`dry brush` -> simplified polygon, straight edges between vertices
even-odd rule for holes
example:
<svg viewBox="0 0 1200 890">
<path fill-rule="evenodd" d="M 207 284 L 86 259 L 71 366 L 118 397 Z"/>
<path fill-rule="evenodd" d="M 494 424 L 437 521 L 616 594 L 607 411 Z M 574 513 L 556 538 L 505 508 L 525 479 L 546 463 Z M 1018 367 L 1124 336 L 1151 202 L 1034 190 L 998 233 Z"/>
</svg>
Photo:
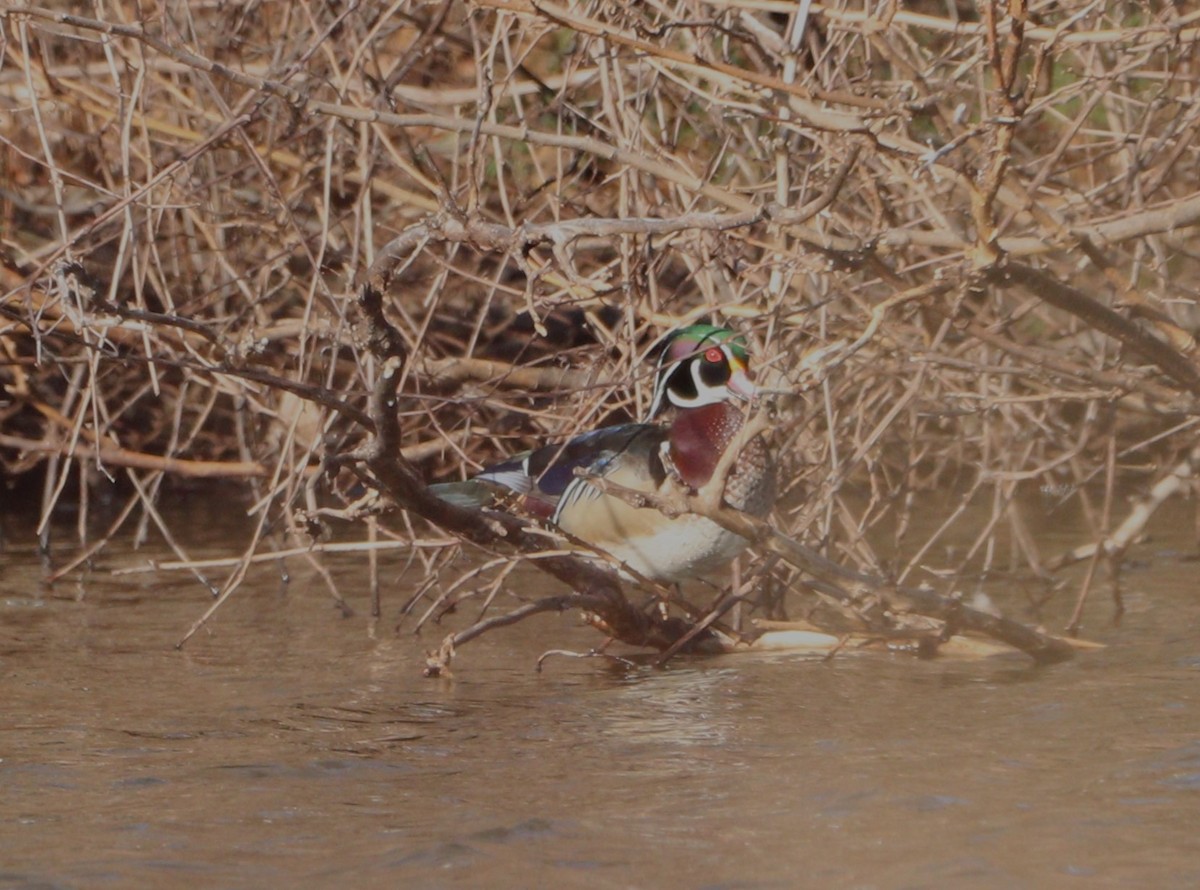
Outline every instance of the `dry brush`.
<svg viewBox="0 0 1200 890">
<path fill-rule="evenodd" d="M 75 549 L 90 555 L 127 522 L 157 529 L 224 601 L 254 558 L 351 519 L 376 531 L 363 491 L 380 490 L 406 507 L 382 533 L 400 538 L 416 590 L 402 610 L 432 618 L 468 600 L 494 609 L 459 638 L 542 609 L 577 607 L 615 637 L 672 652 L 682 645 L 736 646 L 738 609 L 817 618 L 823 626 L 937 642 L 957 628 L 987 624 L 961 595 L 1003 589 L 1005 606 L 1037 615 L 1052 601 L 1075 630 L 1094 582 L 1106 572 L 1118 597 L 1120 561 L 1162 499 L 1193 490 L 1200 455 L 1197 266 L 1200 15 L 1170 3 L 966 3 L 594 2 L 158 3 L 104 0 L 52 8 L 0 3 L 0 474 L 10 487 L 36 477 L 45 517 L 68 498 L 87 510 L 98 487 L 123 499 Z M 431 504 L 421 481 L 460 475 L 529 444 L 642 412 L 649 396 L 648 348 L 666 329 L 705 315 L 745 331 L 774 390 L 771 434 L 790 486 L 770 529 L 754 529 L 760 557 L 712 608 L 676 601 L 669 612 L 635 609 L 607 575 L 554 552 L 532 560 L 568 584 L 559 598 L 521 602 L 508 584 L 511 550 L 546 550 L 546 535 L 518 520 L 488 523 Z M 257 527 L 244 556 L 212 583 L 154 507 L 163 488 L 214 477 L 242 486 Z M 1065 505 L 1083 510 L 1094 530 L 1092 547 L 1047 554 L 1036 530 Z M 421 517 L 480 545 L 494 558 L 469 562 Z M 933 525 L 917 513 L 937 498 L 943 512 Z"/>
</svg>

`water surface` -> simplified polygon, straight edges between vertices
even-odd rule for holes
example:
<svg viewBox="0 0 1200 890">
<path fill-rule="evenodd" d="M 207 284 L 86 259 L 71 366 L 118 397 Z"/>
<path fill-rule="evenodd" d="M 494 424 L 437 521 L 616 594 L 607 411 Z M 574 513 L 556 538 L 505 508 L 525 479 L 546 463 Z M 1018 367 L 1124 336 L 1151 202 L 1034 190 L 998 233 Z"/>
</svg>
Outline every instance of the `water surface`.
<svg viewBox="0 0 1200 890">
<path fill-rule="evenodd" d="M 681 660 L 662 670 L 620 668 L 601 660 L 552 659 L 539 675 L 535 659 L 546 648 L 587 649 L 600 639 L 573 616 L 540 616 L 464 647 L 451 680 L 425 680 L 419 671 L 438 634 L 418 638 L 369 621 L 364 558 L 338 558 L 330 566 L 356 614 L 341 618 L 320 578 L 297 559 L 285 584 L 277 565 L 263 565 L 182 651 L 174 646 L 212 599 L 193 578 L 180 573 L 113 576 L 113 569 L 171 557 L 159 546 L 110 548 L 92 569 L 47 588 L 27 516 L 5 516 L 0 568 L 0 887 L 329 886 L 480 887 L 1010 887 L 1200 886 L 1200 657 L 1198 572 L 1188 503 L 1164 513 L 1126 580 L 1128 613 L 1117 627 L 1102 596 L 1089 606 L 1087 633 L 1109 647 L 1056 668 L 1033 669 L 1024 658 L 923 662 L 889 654 L 822 661 L 784 654 Z M 231 555 L 246 546 L 241 532 L 213 519 L 229 506 L 197 503 L 191 526 L 174 525 L 196 556 Z M 406 591 L 389 590 L 384 603 L 393 617 Z M 397 573 L 403 557 L 390 556 L 384 566 Z"/>
</svg>

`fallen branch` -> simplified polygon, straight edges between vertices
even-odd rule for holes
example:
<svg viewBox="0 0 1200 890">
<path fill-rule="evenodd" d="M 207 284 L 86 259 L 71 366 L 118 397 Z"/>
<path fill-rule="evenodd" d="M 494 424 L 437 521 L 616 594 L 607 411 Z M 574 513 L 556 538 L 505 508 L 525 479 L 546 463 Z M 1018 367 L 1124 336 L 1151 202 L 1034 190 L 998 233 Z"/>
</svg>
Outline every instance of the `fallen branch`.
<svg viewBox="0 0 1200 890">
<path fill-rule="evenodd" d="M 49 440 L 36 440 L 0 433 L 0 447 L 7 448 L 23 453 L 53 455 L 91 462 L 101 466 L 127 467 L 195 479 L 228 479 L 269 478 L 274 470 L 258 461 L 212 461 L 160 455 L 126 449 L 110 443 L 93 444 L 81 443 L 71 444 Z M 399 450 L 407 461 L 419 461 L 440 453 L 447 447 L 447 440 L 439 438 L 406 446 Z M 320 465 L 312 464 L 302 468 L 303 475 L 312 475 L 321 471 Z"/>
<path fill-rule="evenodd" d="M 820 595 L 859 613 L 870 598 L 876 598 L 883 608 L 870 610 L 877 615 L 893 612 L 910 612 L 943 621 L 950 628 L 975 632 L 1001 641 L 1023 652 L 1040 664 L 1049 664 L 1073 658 L 1074 646 L 1010 620 L 975 609 L 955 599 L 924 588 L 898 587 L 884 579 L 846 569 L 777 531 L 768 522 L 723 504 L 713 505 L 711 491 L 689 492 L 679 486 L 664 496 L 632 491 L 603 478 L 588 476 L 589 481 L 607 494 L 662 510 L 666 515 L 699 514 L 746 539 L 753 545 L 776 555 L 792 566 L 818 579 Z M 843 582 L 851 582 L 853 589 L 842 587 Z"/>
<path fill-rule="evenodd" d="M 253 461 L 210 461 L 163 456 L 128 450 L 114 445 L 78 443 L 74 445 L 47 440 L 34 440 L 0 433 L 0 447 L 12 449 L 26 454 L 37 453 L 90 461 L 102 465 L 127 467 L 171 474 L 188 478 L 213 479 L 261 478 L 270 475 L 270 471 L 260 463 Z"/>
<path fill-rule="evenodd" d="M 433 387 L 449 387 L 469 381 L 493 383 L 498 386 L 537 392 L 568 390 L 576 390 L 594 386 L 602 387 L 611 385 L 608 381 L 595 379 L 591 373 L 560 367 L 523 367 L 500 361 L 483 359 L 454 357 L 426 361 L 421 364 L 419 370 L 422 376 L 428 378 Z"/>
<path fill-rule="evenodd" d="M 1098 331 L 1117 340 L 1144 360 L 1156 366 L 1168 377 L 1185 390 L 1196 396 L 1200 396 L 1200 367 L 1170 344 L 1159 340 L 1119 314 L 1081 291 L 1039 270 L 1017 263 L 1008 263 L 996 269 L 992 276 L 997 282 L 1019 284 L 1034 295 L 1059 309 L 1071 313 Z"/>
<path fill-rule="evenodd" d="M 1133 544 L 1144 531 L 1150 519 L 1161 505 L 1172 496 L 1186 492 L 1200 475 L 1200 446 L 1196 446 L 1189 455 L 1154 485 L 1146 495 L 1138 500 L 1119 527 L 1110 535 L 1099 542 L 1082 545 L 1062 554 L 1047 564 L 1047 569 L 1053 571 L 1094 557 L 1099 549 L 1106 557 L 1119 558 Z"/>
</svg>

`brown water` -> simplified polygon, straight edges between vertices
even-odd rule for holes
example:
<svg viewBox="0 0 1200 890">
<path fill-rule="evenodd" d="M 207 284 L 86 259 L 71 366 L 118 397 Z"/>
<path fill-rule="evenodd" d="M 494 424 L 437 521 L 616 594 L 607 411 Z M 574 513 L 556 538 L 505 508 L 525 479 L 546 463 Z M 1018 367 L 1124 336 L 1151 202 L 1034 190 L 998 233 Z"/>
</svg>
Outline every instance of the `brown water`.
<svg viewBox="0 0 1200 890">
<path fill-rule="evenodd" d="M 361 558 L 335 560 L 335 576 L 359 614 L 340 618 L 319 579 L 295 559 L 286 585 L 277 567 L 263 566 L 182 652 L 173 646 L 211 600 L 184 574 L 113 576 L 110 570 L 167 556 L 159 547 L 111 551 L 87 574 L 47 589 L 25 517 L 6 516 L 0 559 L 0 887 L 727 887 L 1200 887 L 1200 596 L 1200 564 L 1184 560 L 1191 505 L 1173 505 L 1127 578 L 1128 616 L 1115 628 L 1101 599 L 1089 607 L 1088 633 L 1109 648 L 1052 669 L 1033 669 L 1022 659 L 922 662 L 885 654 L 821 661 L 794 656 L 744 656 L 676 662 L 666 669 L 619 669 L 599 660 L 555 659 L 538 675 L 533 661 L 545 648 L 589 648 L 599 637 L 569 616 L 541 617 L 481 639 L 461 651 L 454 680 L 422 679 L 423 650 L 436 642 L 370 626 Z M 197 556 L 234 554 L 245 544 L 215 513 L 194 509 L 191 528 L 175 526 Z M 392 592 L 385 601 L 393 615 L 403 596 Z"/>
</svg>

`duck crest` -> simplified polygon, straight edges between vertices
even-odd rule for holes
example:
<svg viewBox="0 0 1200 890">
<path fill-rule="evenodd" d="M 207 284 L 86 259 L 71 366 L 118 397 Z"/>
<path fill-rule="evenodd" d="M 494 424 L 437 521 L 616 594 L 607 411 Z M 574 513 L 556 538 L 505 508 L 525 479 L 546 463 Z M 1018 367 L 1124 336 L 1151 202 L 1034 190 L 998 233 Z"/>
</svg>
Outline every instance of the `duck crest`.
<svg viewBox="0 0 1200 890">
<path fill-rule="evenodd" d="M 670 460 L 684 482 L 692 488 L 700 488 L 710 480 L 722 455 L 742 427 L 744 420 L 742 411 L 736 406 L 722 402 L 679 412 L 671 424 L 668 435 Z"/>
</svg>

